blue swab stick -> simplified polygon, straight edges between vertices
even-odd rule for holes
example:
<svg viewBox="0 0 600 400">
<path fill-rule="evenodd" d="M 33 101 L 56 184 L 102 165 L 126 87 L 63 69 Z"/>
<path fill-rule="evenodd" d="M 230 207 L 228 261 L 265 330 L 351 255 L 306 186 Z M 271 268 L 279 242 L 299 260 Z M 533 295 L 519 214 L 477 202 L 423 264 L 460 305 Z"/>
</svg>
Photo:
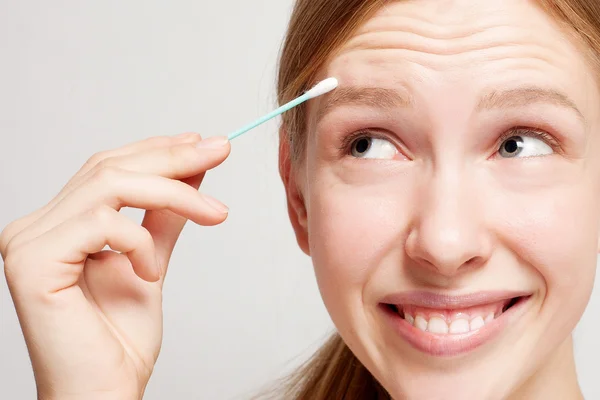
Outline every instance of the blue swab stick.
<svg viewBox="0 0 600 400">
<path fill-rule="evenodd" d="M 299 105 L 306 101 L 329 92 L 338 86 L 338 82 L 336 78 L 328 78 L 318 83 L 314 87 L 297 98 L 282 106 L 253 122 L 230 134 L 227 139 L 231 140 L 281 114 Z"/>
</svg>

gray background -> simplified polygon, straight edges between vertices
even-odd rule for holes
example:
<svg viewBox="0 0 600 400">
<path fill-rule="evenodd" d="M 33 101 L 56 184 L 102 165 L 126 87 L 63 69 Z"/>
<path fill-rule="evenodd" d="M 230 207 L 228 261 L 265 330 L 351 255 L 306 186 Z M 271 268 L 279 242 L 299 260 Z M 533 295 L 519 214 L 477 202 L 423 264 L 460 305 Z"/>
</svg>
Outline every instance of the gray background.
<svg viewBox="0 0 600 400">
<path fill-rule="evenodd" d="M 274 84 L 277 58 L 293 0 L 173 1 L 0 1 L 0 11 L 0 227 L 48 202 L 92 153 L 151 136 L 197 131 L 206 136 L 227 134 L 275 107 Z M 330 332 L 333 327 L 321 302 L 309 259 L 299 251 L 287 217 L 284 192 L 277 173 L 277 121 L 273 121 L 232 142 L 232 157 L 207 176 L 202 189 L 230 206 L 230 216 L 223 225 L 209 228 L 188 224 L 175 251 L 165 289 L 165 332 L 163 349 L 145 399 L 244 399 L 307 357 Z M 0 399 L 35 399 L 35 389 L 27 353 L 4 279 L 0 284 Z M 576 334 L 576 347 L 581 383 L 588 399 L 600 399 L 597 364 L 600 353 L 600 293 L 598 288 Z M 138 220 L 140 212 L 128 212 Z"/>
</svg>

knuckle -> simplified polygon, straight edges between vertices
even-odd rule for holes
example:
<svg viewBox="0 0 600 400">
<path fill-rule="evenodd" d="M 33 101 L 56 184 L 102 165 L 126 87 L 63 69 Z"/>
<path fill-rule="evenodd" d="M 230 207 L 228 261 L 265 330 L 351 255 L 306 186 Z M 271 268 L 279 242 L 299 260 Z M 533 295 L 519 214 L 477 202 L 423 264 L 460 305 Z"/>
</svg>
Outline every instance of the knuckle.
<svg viewBox="0 0 600 400">
<path fill-rule="evenodd" d="M 98 169 L 96 170 L 101 170 L 115 167 L 114 157 L 107 157 L 102 159 L 96 164 L 94 168 Z"/>
<path fill-rule="evenodd" d="M 30 263 L 31 254 L 36 252 L 28 251 L 22 245 L 16 250 L 12 250 L 8 252 L 4 261 L 4 273 L 8 286 L 12 288 L 22 280 L 26 279 L 26 273 L 20 273 L 27 270 L 26 266 Z"/>
<path fill-rule="evenodd" d="M 94 178 L 98 181 L 102 182 L 104 184 L 109 184 L 113 182 L 118 177 L 119 173 L 119 169 L 113 166 L 104 165 L 101 168 L 97 168 L 94 174 Z"/>
<path fill-rule="evenodd" d="M 87 166 L 94 167 L 105 159 L 109 157 L 110 153 L 109 151 L 104 151 L 96 153 L 90 157 L 86 163 Z"/>
<path fill-rule="evenodd" d="M 19 239 L 24 228 L 23 220 L 19 219 L 8 224 L 0 234 L 0 254 L 4 260 L 17 246 Z"/>
<path fill-rule="evenodd" d="M 192 144 L 185 144 L 183 145 L 177 146 L 169 148 L 169 159 L 171 163 L 174 167 L 178 166 L 182 166 L 187 164 L 199 158 L 199 154 L 194 145 Z"/>
<path fill-rule="evenodd" d="M 4 270 L 5 278 L 9 287 L 13 286 L 16 279 L 15 272 L 14 274 L 15 269 L 15 265 L 19 261 L 15 260 L 15 256 L 14 253 L 9 253 L 11 254 L 7 254 L 4 260 Z"/>
<path fill-rule="evenodd" d="M 9 256 L 15 253 L 17 248 L 19 247 L 17 241 L 16 239 L 15 241 L 16 236 L 11 240 L 9 241 L 3 249 L 3 259 L 7 260 Z"/>
<path fill-rule="evenodd" d="M 183 146 L 171 146 L 173 147 L 169 147 L 166 149 L 168 161 L 171 162 L 178 159 L 181 155 L 181 147 Z"/>
<path fill-rule="evenodd" d="M 196 141 L 201 141 L 203 138 L 201 134 L 193 132 L 192 132 L 190 133 L 189 134 L 191 139 L 194 139 Z"/>
<path fill-rule="evenodd" d="M 98 224 L 102 226 L 109 226 L 114 220 L 114 214 L 116 211 L 108 206 L 104 205 L 101 205 L 94 208 L 90 211 L 91 218 L 93 219 L 94 223 Z"/>
<path fill-rule="evenodd" d="M 3 257 L 3 259 L 6 255 L 8 251 L 9 244 L 13 237 L 14 237 L 13 232 L 15 229 L 15 222 L 10 222 L 0 233 L 0 253 Z"/>
</svg>

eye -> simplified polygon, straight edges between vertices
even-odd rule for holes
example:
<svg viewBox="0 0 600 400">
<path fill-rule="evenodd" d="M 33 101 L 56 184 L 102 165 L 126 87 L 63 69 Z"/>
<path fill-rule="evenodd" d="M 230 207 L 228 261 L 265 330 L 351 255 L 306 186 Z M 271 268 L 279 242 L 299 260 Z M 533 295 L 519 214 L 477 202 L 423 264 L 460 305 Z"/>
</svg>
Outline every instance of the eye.
<svg viewBox="0 0 600 400">
<path fill-rule="evenodd" d="M 389 141 L 385 139 L 363 136 L 354 140 L 351 144 L 351 155 L 358 158 L 375 159 L 393 159 L 398 152 L 395 146 Z"/>
<path fill-rule="evenodd" d="M 553 148 L 544 140 L 544 134 L 533 131 L 528 131 L 524 134 L 516 134 L 509 137 L 502 142 L 500 146 L 499 153 L 501 157 L 509 158 L 538 157 L 553 154 L 554 152 Z"/>
</svg>

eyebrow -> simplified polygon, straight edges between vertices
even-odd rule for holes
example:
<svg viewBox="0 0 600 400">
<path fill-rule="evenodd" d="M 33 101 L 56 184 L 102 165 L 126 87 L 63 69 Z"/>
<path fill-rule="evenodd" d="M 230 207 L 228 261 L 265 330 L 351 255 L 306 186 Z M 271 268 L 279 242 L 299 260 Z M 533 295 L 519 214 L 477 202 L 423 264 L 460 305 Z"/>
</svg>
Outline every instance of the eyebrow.
<svg viewBox="0 0 600 400">
<path fill-rule="evenodd" d="M 413 98 L 408 91 L 402 91 L 386 88 L 346 86 L 338 88 L 325 98 L 323 105 L 319 109 L 317 120 L 318 121 L 337 107 L 346 106 L 365 106 L 388 109 L 413 107 L 415 103 Z M 566 95 L 556 90 L 537 87 L 525 87 L 501 91 L 495 90 L 481 97 L 477 106 L 477 110 L 486 110 L 508 108 L 517 108 L 536 103 L 546 103 L 573 110 L 584 121 L 584 116 L 573 101 Z"/>
<path fill-rule="evenodd" d="M 477 108 L 479 110 L 486 110 L 505 108 L 519 108 L 534 103 L 542 103 L 551 104 L 560 107 L 570 109 L 577 113 L 579 117 L 583 120 L 584 116 L 575 103 L 566 95 L 556 90 L 536 87 L 525 87 L 501 91 L 493 91 L 481 98 Z"/>
<path fill-rule="evenodd" d="M 350 106 L 355 105 L 391 109 L 412 107 L 414 103 L 412 96 L 406 92 L 401 92 L 393 89 L 369 87 L 341 87 L 332 92 L 326 99 L 318 113 L 317 120 L 319 120 L 334 109 L 341 106 Z"/>
</svg>

